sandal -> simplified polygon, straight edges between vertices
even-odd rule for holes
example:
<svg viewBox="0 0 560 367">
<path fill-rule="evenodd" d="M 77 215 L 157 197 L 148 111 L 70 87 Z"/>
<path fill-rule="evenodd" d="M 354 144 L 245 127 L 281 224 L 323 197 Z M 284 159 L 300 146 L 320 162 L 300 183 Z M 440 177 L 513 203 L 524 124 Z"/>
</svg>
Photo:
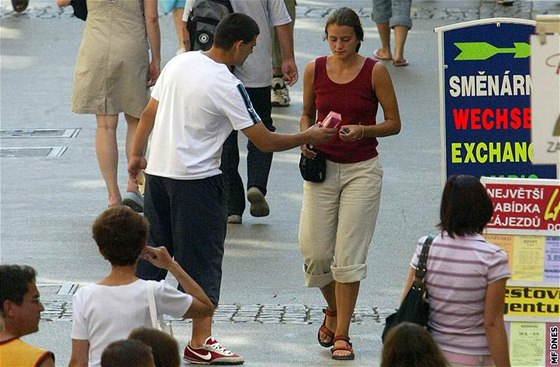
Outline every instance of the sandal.
<svg viewBox="0 0 560 367">
<path fill-rule="evenodd" d="M 333 360 L 354 360 L 355 356 L 354 352 L 353 351 L 352 344 L 349 337 L 339 335 L 334 337 L 333 342 L 333 346 L 336 341 L 345 341 L 347 345 L 344 347 L 333 347 L 331 350 L 332 356 L 331 356 Z M 337 351 L 347 351 L 351 352 L 349 354 L 339 355 L 335 355 L 334 352 Z"/>
<path fill-rule="evenodd" d="M 336 309 L 335 311 L 332 311 L 327 308 L 324 308 L 322 311 L 325 315 L 323 322 L 318 332 L 317 337 L 319 344 L 323 347 L 328 348 L 333 346 L 334 344 L 334 332 L 327 328 L 326 323 L 327 317 L 336 317 L 337 315 Z M 329 339 L 330 337 L 330 341 L 326 342 L 322 341 L 321 338 L 321 333 L 325 334 Z"/>
</svg>

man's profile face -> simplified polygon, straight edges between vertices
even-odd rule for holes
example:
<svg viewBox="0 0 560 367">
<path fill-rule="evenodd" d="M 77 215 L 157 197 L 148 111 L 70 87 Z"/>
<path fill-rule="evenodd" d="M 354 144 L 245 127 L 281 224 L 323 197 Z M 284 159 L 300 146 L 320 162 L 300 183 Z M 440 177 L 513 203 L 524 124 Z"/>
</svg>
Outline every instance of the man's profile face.
<svg viewBox="0 0 560 367">
<path fill-rule="evenodd" d="M 236 54 L 235 63 L 236 66 L 241 66 L 246 60 L 251 53 L 252 53 L 255 46 L 257 37 L 255 36 L 252 41 L 247 42 L 241 41 L 238 48 L 238 53 Z"/>
<path fill-rule="evenodd" d="M 13 303 L 12 315 L 15 322 L 18 326 L 21 335 L 25 335 L 37 332 L 40 318 L 40 314 L 44 309 L 39 297 L 39 292 L 34 282 L 32 283 L 28 283 L 28 291 L 24 294 L 22 303 L 19 305 Z"/>
</svg>

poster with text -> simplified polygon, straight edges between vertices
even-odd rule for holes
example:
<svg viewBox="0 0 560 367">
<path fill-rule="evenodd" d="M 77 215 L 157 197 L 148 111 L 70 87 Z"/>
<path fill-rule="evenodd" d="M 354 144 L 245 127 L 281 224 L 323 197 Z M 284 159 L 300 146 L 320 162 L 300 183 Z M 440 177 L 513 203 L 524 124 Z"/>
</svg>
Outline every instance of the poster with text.
<svg viewBox="0 0 560 367">
<path fill-rule="evenodd" d="M 481 181 L 485 186 L 492 200 L 494 207 L 494 213 L 487 227 L 489 233 L 518 234 L 560 236 L 560 180 L 544 179 L 517 179 L 482 177 Z"/>
<path fill-rule="evenodd" d="M 530 72 L 531 49 L 529 40 L 535 29 L 534 21 L 519 19 L 493 18 L 467 22 L 437 28 L 440 64 L 440 93 L 442 132 L 442 168 L 445 177 L 455 174 L 467 174 L 478 176 L 529 178 L 556 178 L 556 165 L 534 165 L 531 138 L 532 114 L 530 100 L 533 87 Z"/>
</svg>

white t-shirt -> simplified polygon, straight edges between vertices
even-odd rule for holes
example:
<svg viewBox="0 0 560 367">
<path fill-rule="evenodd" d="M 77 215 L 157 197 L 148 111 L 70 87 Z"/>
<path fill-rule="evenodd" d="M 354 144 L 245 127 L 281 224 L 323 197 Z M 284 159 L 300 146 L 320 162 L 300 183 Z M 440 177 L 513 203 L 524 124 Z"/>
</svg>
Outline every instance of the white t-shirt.
<svg viewBox="0 0 560 367">
<path fill-rule="evenodd" d="M 246 60 L 243 65 L 234 69 L 234 73 L 243 83 L 247 88 L 257 88 L 266 87 L 271 85 L 272 54 L 272 40 L 270 27 L 283 25 L 292 22 L 283 0 L 230 0 L 234 12 L 241 13 L 248 15 L 256 21 L 260 29 L 260 33 L 257 38 L 257 43 L 252 53 Z M 187 21 L 188 15 L 192 9 L 195 0 L 186 0 L 183 17 L 183 21 Z"/>
<path fill-rule="evenodd" d="M 89 340 L 89 367 L 100 367 L 101 355 L 106 346 L 114 341 L 127 338 L 130 332 L 138 327 L 144 326 L 151 327 L 151 322 L 147 294 L 147 283 L 152 282 L 158 316 L 167 315 L 175 317 L 182 317 L 190 307 L 193 301 L 193 297 L 167 285 L 163 280 L 159 282 L 138 280 L 130 284 L 121 286 L 107 286 L 95 284 L 80 287 L 73 297 L 73 308 L 72 339 Z"/>
<path fill-rule="evenodd" d="M 152 92 L 152 97 L 159 102 L 153 130 L 148 162 L 146 170 L 148 174 L 180 180 L 191 180 L 207 178 L 220 174 L 220 159 L 223 144 L 233 129 L 238 130 L 252 126 L 261 120 L 254 110 L 243 84 L 230 72 L 224 64 L 217 63 L 201 52 L 188 52 L 179 55 L 170 60 L 163 70 Z"/>
</svg>

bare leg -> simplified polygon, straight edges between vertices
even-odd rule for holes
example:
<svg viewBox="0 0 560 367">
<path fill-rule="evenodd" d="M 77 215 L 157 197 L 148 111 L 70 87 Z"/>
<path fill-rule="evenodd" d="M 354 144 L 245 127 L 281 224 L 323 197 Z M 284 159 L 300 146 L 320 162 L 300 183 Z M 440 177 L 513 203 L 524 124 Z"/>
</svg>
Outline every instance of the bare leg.
<svg viewBox="0 0 560 367">
<path fill-rule="evenodd" d="M 126 150 L 127 162 L 130 155 L 134 138 L 139 121 L 139 119 L 125 114 L 125 116 L 127 123 L 127 128 L 125 144 Z M 138 184 L 133 182 L 129 178 L 127 186 L 127 192 L 133 192 L 139 194 Z"/>
<path fill-rule="evenodd" d="M 391 53 L 390 32 L 391 30 L 388 22 L 386 23 L 376 23 L 381 43 L 381 48 L 376 51 L 378 56 L 383 59 L 391 59 Z"/>
<path fill-rule="evenodd" d="M 184 8 L 177 8 L 173 9 L 173 18 L 176 32 L 178 41 L 178 50 L 183 50 L 184 52 L 183 35 L 182 29 L 183 25 L 182 16 L 183 16 Z"/>
<path fill-rule="evenodd" d="M 212 317 L 208 317 L 204 318 L 193 318 L 192 334 L 191 339 L 190 345 L 195 348 L 199 348 L 203 345 L 207 338 L 211 336 L 212 328 Z"/>
<path fill-rule="evenodd" d="M 335 287 L 337 311 L 337 324 L 335 336 L 349 336 L 349 328 L 351 320 L 355 307 L 359 291 L 360 282 L 346 283 L 339 283 L 337 282 Z M 350 354 L 349 351 L 340 350 L 333 352 L 333 355 L 341 356 Z M 335 347 L 344 347 L 347 343 L 343 340 L 335 342 Z"/>
<path fill-rule="evenodd" d="M 336 298 L 335 293 L 335 282 L 333 281 L 324 287 L 320 289 L 327 303 L 327 308 L 331 311 L 337 310 Z M 337 329 L 337 318 L 328 316 L 326 316 L 326 320 L 325 325 L 329 330 L 334 331 Z M 326 343 L 330 342 L 333 338 L 321 332 L 321 341 Z"/>
<path fill-rule="evenodd" d="M 119 205 L 123 203 L 118 186 L 117 176 L 118 166 L 118 149 L 117 144 L 116 131 L 118 120 L 118 115 L 96 115 L 97 122 L 96 139 L 96 151 L 99 167 L 107 188 L 108 194 L 108 202 L 109 206 Z"/>
<path fill-rule="evenodd" d="M 404 26 L 395 26 L 394 28 L 395 40 L 394 63 L 401 64 L 406 63 L 404 56 L 404 49 L 407 36 L 409 28 Z"/>
</svg>

